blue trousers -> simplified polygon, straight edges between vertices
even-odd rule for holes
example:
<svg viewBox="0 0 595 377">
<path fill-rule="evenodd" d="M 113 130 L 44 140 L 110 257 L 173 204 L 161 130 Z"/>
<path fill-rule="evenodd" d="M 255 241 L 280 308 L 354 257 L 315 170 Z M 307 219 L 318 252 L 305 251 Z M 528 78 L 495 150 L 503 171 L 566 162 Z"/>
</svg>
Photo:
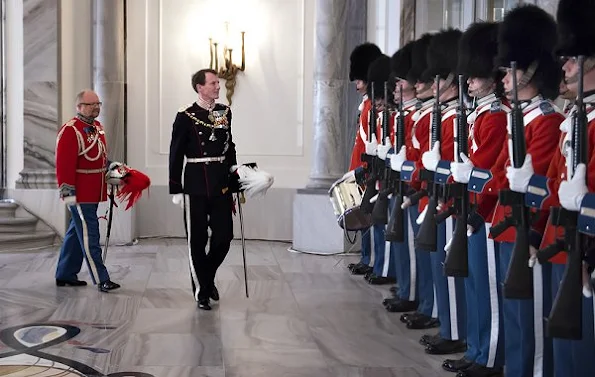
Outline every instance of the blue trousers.
<svg viewBox="0 0 595 377">
<path fill-rule="evenodd" d="M 464 340 L 466 337 L 466 310 L 464 284 L 464 278 L 445 277 L 443 270 L 443 265 L 446 255 L 444 248 L 447 242 L 452 236 L 454 228 L 454 222 L 452 217 L 438 225 L 437 244 L 437 250 L 430 253 L 432 271 L 438 315 L 440 323 L 440 335 L 443 339 L 450 340 Z"/>
<path fill-rule="evenodd" d="M 582 340 L 572 340 L 552 338 L 553 343 L 554 363 L 554 374 L 556 377 L 560 376 L 575 377 L 589 377 L 594 375 L 595 367 L 595 345 L 594 322 L 594 306 L 592 298 L 587 298 L 583 296 L 582 315 Z M 561 282 L 566 265 L 558 264 L 552 264 L 552 298 L 555 298 Z"/>
<path fill-rule="evenodd" d="M 361 256 L 360 263 L 364 264 L 369 266 L 371 262 L 371 253 L 372 255 L 371 248 L 372 250 L 371 232 L 372 228 L 367 228 L 369 229 L 364 229 L 360 231 L 361 235 Z"/>
<path fill-rule="evenodd" d="M 385 240 L 385 225 L 378 224 L 372 226 L 373 230 L 374 257 L 373 272 L 376 276 L 391 277 L 395 277 L 395 271 L 393 259 L 394 255 L 391 251 L 390 245 L 387 246 L 387 242 Z"/>
<path fill-rule="evenodd" d="M 486 238 L 491 224 L 484 224 L 473 234 L 468 239 L 468 254 L 469 276 L 465 279 L 465 291 L 467 303 L 473 303 L 473 305 L 467 305 L 467 350 L 465 354 L 466 359 L 490 368 L 501 368 L 504 364 L 504 331 L 502 317 L 501 288 L 498 282 L 499 257 L 497 246 L 492 239 Z"/>
<path fill-rule="evenodd" d="M 93 284 L 98 284 L 109 280 L 109 275 L 102 259 L 102 250 L 100 244 L 100 240 L 99 223 L 97 214 L 98 204 L 78 204 L 69 206 L 71 218 L 60 252 L 55 277 L 60 280 L 76 280 L 82 266 L 83 259 L 85 259 Z"/>
<path fill-rule="evenodd" d="M 528 376 L 553 377 L 552 348 L 552 340 L 545 337 L 545 324 L 544 317 L 550 312 L 551 304 L 551 263 L 542 264 L 536 263 L 533 270 L 534 299 L 523 300 L 503 298 L 502 304 L 505 334 L 505 376 Z M 499 247 L 501 268 L 500 269 L 499 282 L 503 285 L 512 255 L 514 243 L 502 242 Z"/>
<path fill-rule="evenodd" d="M 404 216 L 403 226 L 404 242 L 391 242 L 391 251 L 394 255 L 394 262 L 397 279 L 397 297 L 403 300 L 410 301 L 415 301 L 418 297 L 417 293 L 419 286 L 417 280 L 417 259 L 414 247 L 414 237 L 420 227 L 415 221 L 419 214 L 418 210 L 416 206 L 412 206 L 402 212 Z M 394 202 L 393 197 L 390 207 L 392 208 Z"/>
</svg>

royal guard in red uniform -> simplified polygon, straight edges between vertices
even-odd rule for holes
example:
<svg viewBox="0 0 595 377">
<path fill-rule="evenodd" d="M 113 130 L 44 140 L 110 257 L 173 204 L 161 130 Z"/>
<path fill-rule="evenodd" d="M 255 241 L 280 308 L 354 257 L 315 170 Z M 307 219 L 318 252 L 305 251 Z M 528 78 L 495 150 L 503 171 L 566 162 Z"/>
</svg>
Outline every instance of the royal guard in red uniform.
<svg viewBox="0 0 595 377">
<path fill-rule="evenodd" d="M 407 134 L 404 147 L 396 155 L 392 155 L 390 163 L 392 169 L 400 173 L 400 179 L 407 183 L 411 190 L 421 190 L 423 185 L 418 174 L 422 167 L 421 160 L 421 155 L 428 150 L 430 121 L 434 100 L 432 86 L 432 80 L 424 81 L 422 74 L 427 68 L 427 50 L 433 36 L 429 34 L 423 34 L 413 45 L 411 54 L 412 64 L 406 76 L 407 83 L 402 83 L 404 89 L 410 82 L 414 85 L 417 101 L 415 105 L 415 111 L 410 112 L 406 118 Z M 431 261 L 429 252 L 415 248 L 410 242 L 414 239 L 409 239 L 409 248 L 415 250 L 416 272 L 416 282 L 418 293 L 418 305 L 416 311 L 403 314 L 400 319 L 411 329 L 426 329 L 439 326 L 434 290 Z M 418 229 L 417 219 L 420 213 L 417 204 L 405 196 L 402 208 L 409 210 L 414 227 Z M 421 343 L 426 344 L 425 338 Z"/>
<path fill-rule="evenodd" d="M 452 237 L 454 226 L 453 218 L 449 217 L 445 221 L 427 228 L 436 230 L 435 238 L 437 242 L 433 246 L 426 242 L 427 235 L 423 234 L 425 222 L 435 221 L 432 217 L 425 218 L 426 213 L 432 213 L 428 208 L 433 201 L 423 200 L 420 204 L 421 213 L 417 220 L 420 226 L 415 242 L 417 247 L 430 253 L 440 329 L 438 337 L 431 337 L 426 343 L 426 352 L 432 354 L 448 354 L 461 352 L 466 349 L 465 339 L 466 333 L 464 282 L 462 278 L 454 277 L 446 277 L 443 272 L 443 265 L 446 256 L 445 247 Z M 427 54 L 428 66 L 423 75 L 423 80 L 427 82 L 439 75 L 439 87 L 433 86 L 435 98 L 440 104 L 439 113 L 441 117 L 441 131 L 439 136 L 434 139 L 431 128 L 429 134 L 429 150 L 421 155 L 423 167 L 434 176 L 431 185 L 438 186 L 435 182 L 440 172 L 437 168 L 441 160 L 453 161 L 454 136 L 453 127 L 456 112 L 458 93 L 458 78 L 456 74 L 458 59 L 458 43 L 462 33 L 459 29 L 446 29 L 434 35 L 429 45 Z M 427 336 L 421 340 L 428 340 Z M 430 126 L 434 123 L 432 118 Z M 429 249 L 435 246 L 435 250 Z"/>
<path fill-rule="evenodd" d="M 500 376 L 504 363 L 503 328 L 500 287 L 497 282 L 497 269 L 499 265 L 499 255 L 493 240 L 487 237 L 491 224 L 494 209 L 498 199 L 496 195 L 483 194 L 475 190 L 476 185 L 471 175 L 473 168 L 490 169 L 494 164 L 506 140 L 507 112 L 510 110 L 503 95 L 502 77 L 503 73 L 494 67 L 493 61 L 497 53 L 498 23 L 478 22 L 470 26 L 464 33 L 459 44 L 459 57 L 458 72 L 464 75 L 469 86 L 468 91 L 476 106 L 467 118 L 469 129 L 469 156 L 461 155 L 462 162 L 451 162 L 452 177 L 456 182 L 467 184 L 473 206 L 468 219 L 468 276 L 465 280 L 465 290 L 467 302 L 474 305 L 467 305 L 467 350 L 461 359 L 445 360 L 442 367 L 448 371 L 459 372 L 456 376 Z"/>
<path fill-rule="evenodd" d="M 561 0 L 558 5 L 557 17 L 559 38 L 556 53 L 563 58 L 566 89 L 559 94 L 566 97 L 577 94 L 579 80 L 577 59 L 579 55 L 585 56 L 583 84 L 583 100 L 587 122 L 588 142 L 588 155 L 593 162 L 593 147 L 595 143 L 595 60 L 595 28 L 592 23 L 592 18 L 595 14 L 595 2 L 582 0 L 578 1 Z M 549 207 L 563 207 L 571 211 L 580 211 L 583 194 L 588 191 L 585 181 L 585 165 L 581 164 L 573 173 L 572 127 L 578 109 L 573 106 L 560 126 L 561 134 L 559 144 L 545 177 L 534 174 L 526 184 L 527 172 L 517 171 L 513 176 L 519 187 L 528 186 L 527 191 L 531 193 L 527 199 L 533 206 L 542 210 L 549 210 Z M 569 308 L 582 314 L 582 340 L 572 340 L 553 337 L 554 375 L 573 377 L 592 376 L 595 365 L 594 305 L 591 286 L 585 268 L 583 280 L 585 296 L 582 301 L 582 311 L 578 308 Z M 549 260 L 552 264 L 552 300 L 557 296 L 565 272 L 567 259 L 567 252 L 561 252 Z M 554 227 L 550 217 L 542 243 L 542 249 L 556 243 L 556 239 L 564 239 L 564 227 Z M 589 173 L 589 178 L 595 177 L 595 163 Z M 574 279 L 581 278 L 575 275 Z"/>
<path fill-rule="evenodd" d="M 391 242 L 391 252 L 394 256 L 397 285 L 394 289 L 394 298 L 384 300 L 383 303 L 389 312 L 407 312 L 415 310 L 418 306 L 417 273 L 417 263 L 415 250 L 413 244 L 414 237 L 417 232 L 418 226 L 415 221 L 418 215 L 417 208 L 413 206 L 399 213 L 404 217 L 401 221 L 403 228 L 397 231 L 403 235 L 403 242 Z M 402 106 L 405 144 L 400 148 L 404 151 L 400 156 L 404 156 L 408 144 L 411 144 L 411 135 L 414 123 L 412 117 L 417 109 L 416 105 L 420 102 L 416 97 L 415 85 L 417 80 L 408 81 L 408 74 L 412 67 L 412 54 L 415 42 L 410 42 L 391 56 L 391 74 L 395 83 L 393 94 L 394 101 Z M 389 163 L 393 171 L 399 171 L 403 161 L 399 162 L 396 154 L 388 153 Z M 399 111 L 395 111 L 392 118 L 394 127 L 398 124 Z M 390 199 L 389 210 L 395 206 L 396 197 Z M 396 147 L 396 135 L 392 143 Z M 392 167 L 393 159 L 398 166 Z M 389 237 L 389 231 L 387 227 L 387 240 Z M 407 195 L 407 191 L 400 194 Z M 393 133 L 397 134 L 398 130 Z"/>
<path fill-rule="evenodd" d="M 367 137 L 371 102 L 367 95 L 367 78 L 369 65 L 377 58 L 383 54 L 377 45 L 370 43 L 365 43 L 356 47 L 352 52 L 350 56 L 350 68 L 349 77 L 350 81 L 355 81 L 356 89 L 362 96 L 362 101 L 359 106 L 358 110 L 357 123 L 354 145 L 352 152 L 349 172 L 345 175 L 357 174 L 358 182 L 362 180 L 364 175 L 363 162 L 361 156 L 369 149 L 370 153 L 375 152 L 376 148 L 378 140 L 374 140 L 376 145 L 371 145 L 367 147 L 368 141 Z M 352 263 L 348 265 L 349 270 L 354 274 L 359 275 L 364 275 L 372 272 L 371 260 L 372 250 L 372 239 L 370 231 L 374 230 L 374 249 L 376 253 L 380 250 L 384 250 L 384 239 L 382 227 L 378 226 L 373 226 L 368 229 L 361 231 L 362 238 L 361 241 L 361 260 L 357 263 Z"/>
<path fill-rule="evenodd" d="M 107 292 L 121 286 L 111 281 L 103 260 L 100 242 L 99 222 L 97 214 L 98 204 L 107 200 L 108 189 L 106 179 L 106 172 L 108 167 L 107 146 L 103 127 L 96 119 L 100 113 L 101 103 L 95 92 L 88 90 L 80 93 L 77 97 L 77 115 L 61 127 L 58 133 L 56 145 L 56 175 L 61 197 L 71 212 L 71 219 L 62 244 L 55 277 L 57 286 L 83 286 L 87 283 L 77 278 L 84 257 L 93 283 L 97 284 L 100 291 Z"/>
<path fill-rule="evenodd" d="M 394 128 L 392 123 L 393 118 L 390 114 L 390 110 L 385 108 L 384 85 L 390 80 L 390 57 L 382 55 L 371 63 L 368 69 L 367 88 L 367 94 L 376 110 L 377 116 L 375 122 L 376 127 L 375 131 L 376 139 L 366 145 L 366 154 L 371 154 L 377 158 L 377 162 L 378 170 L 381 171 L 386 165 L 387 156 L 392 147 L 391 141 L 394 140 Z M 365 275 L 365 279 L 371 284 L 378 285 L 396 283 L 395 271 L 394 254 L 391 251 L 390 246 L 385 243 L 385 229 L 386 223 L 375 221 L 372 215 L 374 225 L 372 226 L 379 229 L 374 231 L 374 262 L 372 272 Z M 388 133 L 383 132 L 383 115 L 386 110 L 388 113 Z M 376 180 L 376 185 L 378 190 L 384 189 L 380 180 Z M 376 195 L 369 200 L 375 206 Z M 372 146 L 376 146 L 376 151 L 371 150 Z M 372 98 L 372 87 L 374 94 L 374 98 Z M 377 146 L 373 141 L 377 141 Z"/>
<path fill-rule="evenodd" d="M 524 5 L 515 8 L 506 14 L 499 29 L 497 65 L 507 72 L 503 80 L 505 93 L 511 99 L 512 92 L 511 62 L 517 62 L 517 94 L 523 117 L 526 146 L 526 154 L 522 169 L 512 169 L 510 160 L 512 155 L 508 143 L 501 145 L 502 151 L 491 170 L 474 168 L 472 176 L 477 178 L 476 190 L 486 195 L 495 195 L 501 190 L 510 190 L 523 193 L 527 191 L 514 176 L 519 173 L 525 174 L 527 182 L 533 174 L 545 175 L 558 145 L 560 124 L 564 118 L 552 102 L 558 95 L 561 73 L 559 64 L 553 53 L 554 43 L 556 39 L 556 25 L 553 17 L 540 8 L 532 5 Z M 551 341 L 544 337 L 543 317 L 548 313 L 551 305 L 550 282 L 550 269 L 547 264 L 533 268 L 533 299 L 518 299 L 504 298 L 502 303 L 505 334 L 505 375 L 518 376 L 552 376 Z M 516 233 L 516 229 L 512 227 L 496 237 L 495 241 L 499 243 L 500 265 L 498 276 L 500 284 L 504 282 L 512 256 Z M 531 249 L 537 251 L 545 224 L 543 220 L 533 225 L 530 238 Z M 512 213 L 510 207 L 498 203 L 492 222 L 495 226 Z M 512 124 L 509 119 L 508 130 L 510 135 Z"/>
</svg>

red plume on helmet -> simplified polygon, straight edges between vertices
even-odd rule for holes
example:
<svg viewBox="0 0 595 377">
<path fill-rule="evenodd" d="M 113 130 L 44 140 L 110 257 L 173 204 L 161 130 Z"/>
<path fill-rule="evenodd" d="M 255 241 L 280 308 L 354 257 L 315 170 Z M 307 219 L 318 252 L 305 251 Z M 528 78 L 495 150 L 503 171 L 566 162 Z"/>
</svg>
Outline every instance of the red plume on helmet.
<svg viewBox="0 0 595 377">
<path fill-rule="evenodd" d="M 116 196 L 120 202 L 128 202 L 125 209 L 126 211 L 133 206 L 140 198 L 144 190 L 149 188 L 151 182 L 149 177 L 143 173 L 124 164 L 113 162 L 110 166 L 106 175 L 108 183 L 118 186 L 116 192 Z"/>
</svg>

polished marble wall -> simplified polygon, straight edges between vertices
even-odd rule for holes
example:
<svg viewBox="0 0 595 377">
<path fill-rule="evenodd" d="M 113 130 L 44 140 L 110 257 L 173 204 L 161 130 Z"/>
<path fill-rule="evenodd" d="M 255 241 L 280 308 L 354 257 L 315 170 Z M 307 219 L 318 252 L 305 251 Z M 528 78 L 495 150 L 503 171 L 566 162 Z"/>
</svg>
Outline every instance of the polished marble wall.
<svg viewBox="0 0 595 377">
<path fill-rule="evenodd" d="M 59 85 L 58 80 L 58 0 L 23 0 L 24 80 L 24 164 L 25 170 L 38 169 L 51 169 L 55 166 L 54 159 L 55 139 L 58 126 Z"/>
</svg>

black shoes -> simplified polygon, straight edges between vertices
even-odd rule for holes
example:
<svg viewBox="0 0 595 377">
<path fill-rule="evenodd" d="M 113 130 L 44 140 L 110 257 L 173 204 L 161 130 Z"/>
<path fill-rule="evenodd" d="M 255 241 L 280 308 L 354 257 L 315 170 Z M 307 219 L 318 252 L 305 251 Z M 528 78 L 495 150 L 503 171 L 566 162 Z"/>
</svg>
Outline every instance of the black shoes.
<svg viewBox="0 0 595 377">
<path fill-rule="evenodd" d="M 199 299 L 198 304 L 198 308 L 202 309 L 203 310 L 212 310 L 208 297 L 207 299 Z"/>
<path fill-rule="evenodd" d="M 466 342 L 462 340 L 453 340 L 441 339 L 435 343 L 431 343 L 426 346 L 425 352 L 429 354 L 440 355 L 457 353 L 466 352 L 467 348 Z"/>
<path fill-rule="evenodd" d="M 473 363 L 471 366 L 463 370 L 461 370 L 457 373 L 456 377 L 501 377 L 503 374 L 502 368 L 489 368 L 485 366 Z"/>
<path fill-rule="evenodd" d="M 87 282 L 79 280 L 64 280 L 56 279 L 56 286 L 60 287 L 67 286 L 72 286 L 76 287 L 79 286 L 86 286 L 87 284 Z"/>
<path fill-rule="evenodd" d="M 112 290 L 114 290 L 120 288 L 120 285 L 111 281 L 112 280 L 108 280 L 104 282 L 99 284 L 98 285 L 98 290 L 106 293 Z"/>
<path fill-rule="evenodd" d="M 372 267 L 369 266 L 363 263 L 360 262 L 356 264 L 349 264 L 348 267 L 352 274 L 357 275 L 364 275 L 372 271 Z"/>
<path fill-rule="evenodd" d="M 472 366 L 473 362 L 466 359 L 463 357 L 460 359 L 446 359 L 442 364 L 442 368 L 447 371 L 452 372 L 458 372 L 467 369 Z"/>
</svg>

